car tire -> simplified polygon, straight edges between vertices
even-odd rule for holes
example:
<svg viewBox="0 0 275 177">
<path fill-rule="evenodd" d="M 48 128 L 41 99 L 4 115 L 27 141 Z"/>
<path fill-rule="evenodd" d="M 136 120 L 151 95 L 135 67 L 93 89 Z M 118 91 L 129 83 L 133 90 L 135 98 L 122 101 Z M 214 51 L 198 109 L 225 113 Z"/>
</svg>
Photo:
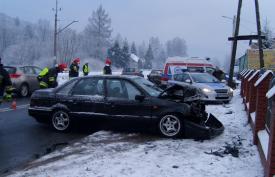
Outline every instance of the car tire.
<svg viewBox="0 0 275 177">
<path fill-rule="evenodd" d="M 159 119 L 158 125 L 158 129 L 161 135 L 165 137 L 173 138 L 180 137 L 183 133 L 183 124 L 182 122 L 177 115 L 173 114 L 167 114 L 163 116 Z"/>
<path fill-rule="evenodd" d="M 26 84 L 22 84 L 20 87 L 19 91 L 19 95 L 22 97 L 27 97 L 29 94 L 29 86 Z"/>
<path fill-rule="evenodd" d="M 68 132 L 70 130 L 72 122 L 70 117 L 68 113 L 66 111 L 62 110 L 58 110 L 54 112 L 52 116 L 51 123 L 52 126 L 56 131 L 61 132 Z"/>
</svg>

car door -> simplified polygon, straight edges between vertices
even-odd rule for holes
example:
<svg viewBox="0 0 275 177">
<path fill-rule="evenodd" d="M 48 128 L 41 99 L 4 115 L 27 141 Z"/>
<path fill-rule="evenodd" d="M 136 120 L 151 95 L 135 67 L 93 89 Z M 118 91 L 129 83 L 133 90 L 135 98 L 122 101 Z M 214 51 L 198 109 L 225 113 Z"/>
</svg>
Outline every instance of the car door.
<svg viewBox="0 0 275 177">
<path fill-rule="evenodd" d="M 125 119 L 150 119 L 151 117 L 151 104 L 150 99 L 145 97 L 143 101 L 139 101 L 135 99 L 136 95 L 144 95 L 144 93 L 140 90 L 132 83 L 129 81 L 121 79 L 107 79 L 106 82 L 106 89 L 107 93 L 106 102 L 106 111 L 108 111 L 108 114 L 114 118 Z"/>
<path fill-rule="evenodd" d="M 67 101 L 71 102 L 70 107 L 71 113 L 72 115 L 76 115 L 84 117 L 89 117 L 91 118 L 99 116 L 105 116 L 104 112 L 101 111 L 105 110 L 101 107 L 104 107 L 104 79 L 102 78 L 83 78 L 75 85 L 72 91 L 70 100 Z"/>
</svg>

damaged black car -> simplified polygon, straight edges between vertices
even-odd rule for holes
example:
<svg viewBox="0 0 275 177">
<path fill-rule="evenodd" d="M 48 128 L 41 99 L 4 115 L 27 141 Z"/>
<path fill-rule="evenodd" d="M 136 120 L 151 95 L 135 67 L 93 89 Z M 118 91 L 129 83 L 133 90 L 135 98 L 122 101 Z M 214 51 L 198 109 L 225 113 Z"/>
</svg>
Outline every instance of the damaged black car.
<svg viewBox="0 0 275 177">
<path fill-rule="evenodd" d="M 151 126 L 145 126 L 150 129 L 156 128 L 162 136 L 169 137 L 181 137 L 209 139 L 222 133 L 224 128 L 221 122 L 212 115 L 207 114 L 205 110 L 205 105 L 201 100 L 204 95 L 201 91 L 191 86 L 185 86 L 175 85 L 165 90 L 159 88 L 144 78 L 136 76 L 110 76 L 102 75 L 100 76 L 90 76 L 73 79 L 54 89 L 37 90 L 32 94 L 30 106 L 28 110 L 30 115 L 35 118 L 38 122 L 48 123 L 56 130 L 62 132 L 68 131 L 76 121 L 79 121 L 84 118 L 89 119 L 114 119 L 118 121 L 131 120 L 148 121 Z"/>
</svg>

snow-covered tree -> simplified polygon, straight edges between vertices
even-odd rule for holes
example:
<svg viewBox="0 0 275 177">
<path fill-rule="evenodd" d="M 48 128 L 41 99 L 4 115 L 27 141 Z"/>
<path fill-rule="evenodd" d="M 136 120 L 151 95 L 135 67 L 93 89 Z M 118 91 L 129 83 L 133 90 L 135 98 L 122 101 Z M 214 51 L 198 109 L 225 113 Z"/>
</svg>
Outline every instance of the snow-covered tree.
<svg viewBox="0 0 275 177">
<path fill-rule="evenodd" d="M 153 52 L 150 44 L 146 53 L 145 58 L 144 68 L 147 69 L 152 69 L 152 62 L 154 59 Z"/>
<path fill-rule="evenodd" d="M 273 33 L 267 20 L 266 20 L 262 30 L 262 34 L 265 35 L 266 39 L 265 38 L 262 42 L 263 44 L 263 48 L 268 49 L 272 49 L 270 48 L 274 47 L 275 39 L 274 41 Z"/>
<path fill-rule="evenodd" d="M 137 55 L 137 51 L 136 46 L 134 41 L 131 46 L 131 53 Z"/>
<path fill-rule="evenodd" d="M 114 45 L 110 48 L 108 50 L 108 56 L 111 60 L 114 66 L 118 67 L 122 67 L 123 65 L 122 61 L 121 63 L 122 52 L 118 41 L 115 41 Z"/>
<path fill-rule="evenodd" d="M 166 45 L 167 49 L 167 55 L 170 56 L 178 56 L 183 57 L 187 56 L 187 48 L 185 40 L 181 38 L 177 37 L 171 40 L 167 41 Z"/>
<path fill-rule="evenodd" d="M 111 26 L 111 19 L 108 14 L 103 8 L 101 4 L 97 10 L 93 12 L 92 17 L 88 18 L 89 23 L 86 27 L 84 31 L 85 36 L 87 39 L 86 44 L 88 47 L 88 51 L 90 56 L 101 59 L 105 58 L 106 54 L 106 50 L 110 45 L 110 39 L 112 31 Z"/>
<path fill-rule="evenodd" d="M 121 60 L 122 67 L 128 67 L 129 65 L 130 59 L 129 46 L 127 40 L 125 40 L 124 43 L 122 50 L 122 55 L 120 60 Z"/>
</svg>

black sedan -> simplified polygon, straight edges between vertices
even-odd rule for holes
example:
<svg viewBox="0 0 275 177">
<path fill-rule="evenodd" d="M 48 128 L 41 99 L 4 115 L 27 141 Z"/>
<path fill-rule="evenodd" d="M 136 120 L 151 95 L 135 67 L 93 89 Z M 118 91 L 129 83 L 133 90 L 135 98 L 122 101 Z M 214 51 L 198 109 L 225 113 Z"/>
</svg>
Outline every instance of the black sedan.
<svg viewBox="0 0 275 177">
<path fill-rule="evenodd" d="M 224 128 L 222 124 L 212 115 L 206 114 L 204 105 L 200 101 L 201 93 L 195 88 L 189 87 L 184 87 L 176 85 L 163 91 L 147 80 L 141 77 L 135 76 L 110 76 L 103 75 L 99 76 L 90 76 L 73 79 L 62 85 L 54 89 L 36 90 L 32 96 L 29 110 L 29 114 L 39 122 L 45 122 L 50 123 L 55 130 L 63 132 L 68 131 L 71 127 L 73 122 L 80 120 L 81 118 L 96 119 L 100 119 L 135 120 L 149 121 L 152 126 L 148 129 L 156 128 L 164 137 L 178 137 L 182 135 L 200 138 L 210 138 L 223 132 Z"/>
</svg>

